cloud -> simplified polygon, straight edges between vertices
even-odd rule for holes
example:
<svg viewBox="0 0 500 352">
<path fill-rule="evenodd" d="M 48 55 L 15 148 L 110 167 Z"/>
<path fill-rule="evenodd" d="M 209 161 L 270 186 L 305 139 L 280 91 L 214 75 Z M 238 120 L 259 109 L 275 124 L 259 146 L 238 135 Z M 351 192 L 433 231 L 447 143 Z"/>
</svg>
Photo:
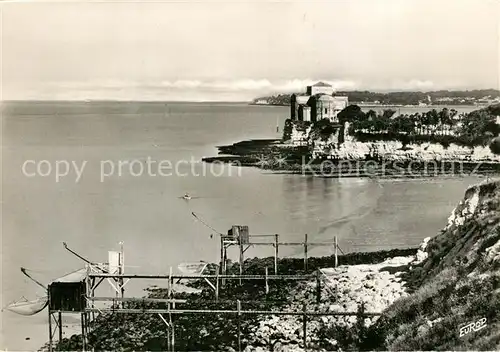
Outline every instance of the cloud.
<svg viewBox="0 0 500 352">
<path fill-rule="evenodd" d="M 431 81 L 427 80 L 424 81 L 416 79 L 409 80 L 411 81 L 401 83 L 400 89 L 407 90 L 428 90 L 433 89 L 434 85 L 435 84 Z"/>
<path fill-rule="evenodd" d="M 180 80 L 173 82 L 168 81 L 164 81 L 159 85 L 170 88 L 188 89 L 192 89 L 197 88 L 203 85 L 203 82 L 202 82 L 198 80 Z"/>
<path fill-rule="evenodd" d="M 271 88 L 273 86 L 271 82 L 265 79 L 258 80 L 248 79 L 242 79 L 244 80 L 221 81 L 211 81 L 189 80 L 165 81 L 161 82 L 160 87 L 183 90 L 184 89 L 198 89 L 220 91 L 254 91 Z M 155 86 L 153 82 L 152 86 Z"/>
</svg>

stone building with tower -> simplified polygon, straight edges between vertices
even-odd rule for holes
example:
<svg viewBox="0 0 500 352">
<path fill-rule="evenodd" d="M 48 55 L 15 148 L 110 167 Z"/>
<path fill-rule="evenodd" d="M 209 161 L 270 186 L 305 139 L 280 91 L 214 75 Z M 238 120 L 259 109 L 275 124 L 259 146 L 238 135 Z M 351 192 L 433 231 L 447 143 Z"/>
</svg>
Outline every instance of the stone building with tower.
<svg viewBox="0 0 500 352">
<path fill-rule="evenodd" d="M 319 82 L 315 84 L 307 87 L 306 93 L 294 94 L 291 97 L 291 119 L 294 120 L 315 122 L 324 119 L 328 119 L 334 123 L 338 123 L 338 113 L 348 105 L 348 98 L 345 96 L 335 96 L 333 86 L 323 82 Z"/>
</svg>

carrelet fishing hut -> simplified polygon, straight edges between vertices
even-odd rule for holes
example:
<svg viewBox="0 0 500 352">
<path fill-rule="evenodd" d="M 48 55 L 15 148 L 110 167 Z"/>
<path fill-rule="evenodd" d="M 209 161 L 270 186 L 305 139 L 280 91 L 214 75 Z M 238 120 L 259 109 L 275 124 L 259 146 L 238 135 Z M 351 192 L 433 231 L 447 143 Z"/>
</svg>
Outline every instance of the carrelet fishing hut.
<svg viewBox="0 0 500 352">
<path fill-rule="evenodd" d="M 85 298 L 87 290 L 86 280 L 87 276 L 87 269 L 83 268 L 68 274 L 62 277 L 57 279 L 50 283 L 48 288 L 49 294 L 49 308 L 51 311 L 72 312 L 80 312 L 84 311 L 86 304 L 86 298 Z"/>
</svg>

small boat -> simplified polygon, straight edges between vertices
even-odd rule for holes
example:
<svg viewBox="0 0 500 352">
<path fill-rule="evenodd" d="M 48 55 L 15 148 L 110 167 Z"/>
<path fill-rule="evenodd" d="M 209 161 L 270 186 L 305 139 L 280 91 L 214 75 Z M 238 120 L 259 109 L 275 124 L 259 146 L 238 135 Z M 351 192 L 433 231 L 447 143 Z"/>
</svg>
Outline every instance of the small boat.
<svg viewBox="0 0 500 352">
<path fill-rule="evenodd" d="M 38 313 L 46 307 L 48 303 L 48 296 L 43 296 L 45 297 L 40 297 L 34 300 L 28 300 L 24 297 L 20 300 L 17 301 L 10 304 L 3 309 L 5 309 L 18 314 L 26 316 L 30 316 Z"/>
<path fill-rule="evenodd" d="M 191 200 L 192 198 L 187 192 L 182 198 L 182 199 L 187 200 Z"/>
</svg>

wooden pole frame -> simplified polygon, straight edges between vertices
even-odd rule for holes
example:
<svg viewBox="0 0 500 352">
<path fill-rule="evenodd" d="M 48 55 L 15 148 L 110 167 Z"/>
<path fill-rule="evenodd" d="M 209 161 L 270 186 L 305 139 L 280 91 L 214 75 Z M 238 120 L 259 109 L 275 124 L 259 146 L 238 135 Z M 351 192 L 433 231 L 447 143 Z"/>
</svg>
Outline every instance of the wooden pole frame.
<svg viewBox="0 0 500 352">
<path fill-rule="evenodd" d="M 59 338 L 58 342 L 61 343 L 63 338 L 62 323 L 62 315 L 61 311 L 58 311 L 58 322 Z"/>
<path fill-rule="evenodd" d="M 268 268 L 266 265 L 265 270 L 265 285 L 266 295 L 269 294 L 269 290 L 268 275 Z"/>
<path fill-rule="evenodd" d="M 239 268 L 240 278 L 239 283 L 241 286 L 242 282 L 241 277 L 243 274 L 244 255 L 243 245 L 241 239 L 239 239 Z"/>
<path fill-rule="evenodd" d="M 98 273 L 94 274 L 90 274 L 91 277 L 101 277 L 108 278 L 119 277 L 133 279 L 167 279 L 171 280 L 178 279 L 216 279 L 218 275 L 160 275 L 138 274 L 126 274 L 122 275 L 114 274 L 105 274 Z M 305 280 L 314 279 L 314 274 L 300 275 L 289 275 L 280 274 L 276 275 L 268 275 L 268 280 Z M 241 279 L 246 280 L 265 280 L 266 276 L 264 275 L 219 275 L 219 279 L 237 280 Z"/>
<path fill-rule="evenodd" d="M 307 271 L 308 263 L 308 236 L 306 233 L 304 236 L 304 270 Z"/>
<path fill-rule="evenodd" d="M 86 324 L 87 324 L 86 317 L 86 312 L 82 312 L 81 315 L 82 336 L 82 350 L 85 351 L 86 351 L 87 336 L 86 331 L 87 333 Z"/>
<path fill-rule="evenodd" d="M 236 314 L 238 325 L 238 350 L 241 351 L 241 325 L 242 315 L 267 315 L 290 316 L 297 316 L 302 318 L 303 343 L 305 351 L 307 348 L 307 323 L 308 317 L 329 316 L 356 316 L 360 319 L 367 317 L 380 316 L 383 312 L 365 312 L 364 305 L 360 307 L 354 312 L 327 312 L 307 311 L 307 305 L 304 303 L 302 311 L 252 311 L 253 310 L 246 311 L 241 309 L 241 301 L 237 300 L 236 303 L 237 305 L 236 310 L 211 310 L 207 309 L 197 310 L 179 310 L 175 309 L 175 302 L 172 310 L 169 303 L 167 309 L 104 309 L 100 310 L 95 308 L 87 308 L 85 312 L 97 311 L 104 313 L 110 313 L 114 314 L 118 313 L 127 314 L 157 314 L 168 313 L 169 317 L 169 324 L 171 328 L 170 343 L 171 351 L 175 351 L 175 331 L 172 316 L 176 314 L 212 314 L 216 315 L 225 314 Z M 82 326 L 82 331 L 85 352 L 85 333 Z"/>
<path fill-rule="evenodd" d="M 307 306 L 304 302 L 303 307 L 303 316 L 302 314 L 303 322 L 303 346 L 304 350 L 307 350 Z"/>
<path fill-rule="evenodd" d="M 279 234 L 275 234 L 274 253 L 274 267 L 275 275 L 279 274 L 278 273 L 278 264 L 279 246 Z"/>
<path fill-rule="evenodd" d="M 171 268 L 170 266 L 169 271 L 167 294 L 167 299 L 170 299 L 172 294 L 173 279 L 172 278 L 172 266 Z"/>
<path fill-rule="evenodd" d="M 240 315 L 268 315 L 291 316 L 303 316 L 305 313 L 308 317 L 313 316 L 355 316 L 360 315 L 359 310 L 352 312 L 338 312 L 296 311 L 281 311 L 259 310 L 240 310 Z M 87 308 L 86 311 L 100 311 L 104 313 L 125 314 L 146 314 L 169 313 L 168 309 L 122 309 L 120 308 L 116 309 L 108 308 L 101 309 L 93 308 Z M 233 310 L 203 309 L 199 310 L 187 309 L 170 309 L 170 314 L 174 315 L 185 314 L 238 314 L 238 310 Z M 380 316 L 383 312 L 368 312 L 364 311 L 362 316 Z"/>
<path fill-rule="evenodd" d="M 304 246 L 304 270 L 308 270 L 308 251 L 310 245 L 317 246 L 332 246 L 332 242 L 320 242 L 316 243 L 308 241 L 308 234 L 305 234 L 303 242 L 279 242 L 279 234 L 270 235 L 260 234 L 255 235 L 250 235 L 250 237 L 274 237 L 274 242 L 244 242 L 249 246 L 245 249 L 241 238 L 235 239 L 229 236 L 220 235 L 220 249 L 221 267 L 220 271 L 221 275 L 225 275 L 227 272 L 227 249 L 236 244 L 239 248 L 239 271 L 240 275 L 243 275 L 244 259 L 244 252 L 251 246 L 274 246 L 274 271 L 276 276 L 278 272 L 279 246 Z M 337 254 L 338 245 L 336 235 L 334 239 L 335 257 L 336 262 L 338 263 Z M 222 285 L 225 286 L 225 279 L 222 277 Z"/>
<path fill-rule="evenodd" d="M 53 343 L 52 324 L 52 312 L 49 305 L 48 311 L 48 315 L 49 335 L 49 352 L 52 352 L 53 350 Z M 50 303 L 50 300 L 49 301 Z"/>
<path fill-rule="evenodd" d="M 215 299 L 217 303 L 219 299 L 219 272 L 217 269 L 216 278 L 216 282 Z"/>
<path fill-rule="evenodd" d="M 237 302 L 237 316 L 238 334 L 238 351 L 241 352 L 242 348 L 241 350 L 241 303 L 238 299 Z"/>
<path fill-rule="evenodd" d="M 319 268 L 316 272 L 316 301 L 318 305 L 321 301 L 321 274 Z"/>
<path fill-rule="evenodd" d="M 334 251 L 335 265 L 335 269 L 338 265 L 338 249 L 337 236 L 335 236 L 334 239 Z"/>
</svg>

